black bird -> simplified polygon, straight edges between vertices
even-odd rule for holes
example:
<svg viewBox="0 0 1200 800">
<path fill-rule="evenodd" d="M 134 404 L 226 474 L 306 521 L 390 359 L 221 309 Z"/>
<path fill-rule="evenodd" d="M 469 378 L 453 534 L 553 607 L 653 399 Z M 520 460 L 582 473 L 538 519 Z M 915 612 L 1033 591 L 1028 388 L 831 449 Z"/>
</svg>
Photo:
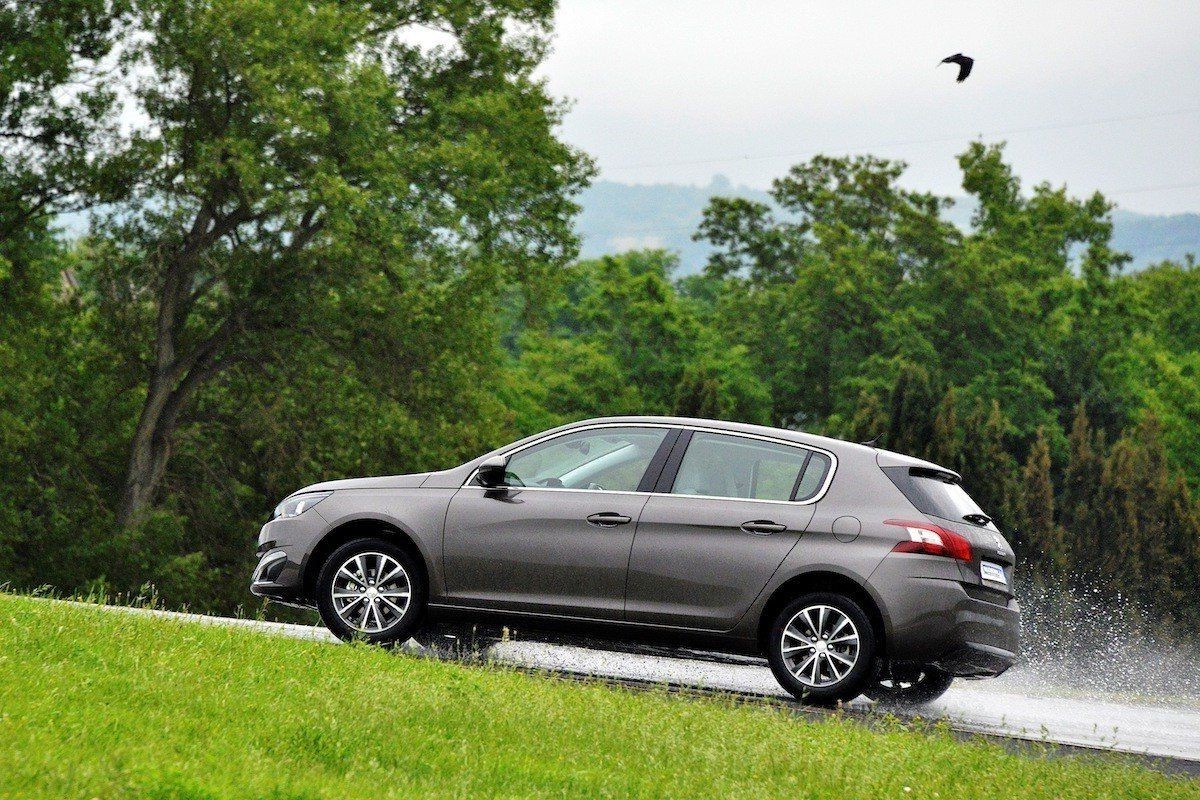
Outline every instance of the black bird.
<svg viewBox="0 0 1200 800">
<path fill-rule="evenodd" d="M 958 64 L 959 70 L 956 82 L 963 82 L 970 74 L 974 63 L 974 59 L 961 53 L 957 53 L 942 60 L 942 64 L 949 63 Z"/>
</svg>

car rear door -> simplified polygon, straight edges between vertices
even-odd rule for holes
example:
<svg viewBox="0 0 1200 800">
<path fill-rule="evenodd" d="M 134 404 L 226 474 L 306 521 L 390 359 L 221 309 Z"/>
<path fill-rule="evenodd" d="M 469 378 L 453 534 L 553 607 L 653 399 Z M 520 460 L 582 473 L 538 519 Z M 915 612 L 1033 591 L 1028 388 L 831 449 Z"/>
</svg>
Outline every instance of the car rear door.
<svg viewBox="0 0 1200 800">
<path fill-rule="evenodd" d="M 643 508 L 630 558 L 626 611 L 627 620 L 716 631 L 733 629 L 801 536 L 813 517 L 814 505 L 827 485 L 834 459 L 824 452 L 749 435 L 700 430 L 684 431 L 668 459 L 656 491 Z"/>
<path fill-rule="evenodd" d="M 638 520 L 653 484 L 679 431 L 666 426 L 602 426 L 570 432 L 525 447 L 511 456 L 508 467 L 509 486 L 489 490 L 470 481 L 450 501 L 442 543 L 448 598 L 456 605 L 615 620 L 622 619 L 628 562 Z"/>
</svg>

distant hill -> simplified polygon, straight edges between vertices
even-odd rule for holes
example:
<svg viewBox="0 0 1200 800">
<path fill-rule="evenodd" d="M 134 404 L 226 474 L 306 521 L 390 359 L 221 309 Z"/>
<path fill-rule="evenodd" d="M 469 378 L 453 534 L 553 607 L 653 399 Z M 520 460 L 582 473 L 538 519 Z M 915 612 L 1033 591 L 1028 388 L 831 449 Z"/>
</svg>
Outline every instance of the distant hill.
<svg viewBox="0 0 1200 800">
<path fill-rule="evenodd" d="M 1133 266 L 1139 268 L 1167 260 L 1181 261 L 1187 253 L 1200 257 L 1200 213 L 1185 213 L 1169 215 L 1151 215 L 1117 209 L 1113 214 L 1114 222 L 1113 246 L 1117 250 L 1131 253 L 1134 257 Z"/>
<path fill-rule="evenodd" d="M 582 257 L 588 258 L 640 248 L 664 248 L 680 254 L 680 274 L 691 274 L 702 270 L 711 249 L 708 245 L 691 239 L 702 217 L 702 212 L 710 197 L 735 195 L 770 203 L 766 191 L 731 184 L 724 176 L 715 176 L 707 186 L 668 184 L 639 185 L 600 180 L 583 193 L 577 228 L 582 238 Z M 1187 253 L 1200 254 L 1200 214 L 1152 215 L 1117 209 L 1114 213 L 1114 248 L 1133 255 L 1132 270 L 1166 260 L 1182 260 Z M 950 220 L 965 228 L 970 222 L 970 205 L 962 201 L 947 214 Z"/>
<path fill-rule="evenodd" d="M 691 237 L 697 228 L 708 200 L 714 196 L 740 196 L 770 204 L 770 197 L 765 191 L 732 184 L 726 177 L 717 175 L 705 186 L 666 184 L 628 184 L 599 180 L 582 194 L 577 229 L 582 238 L 581 256 L 587 258 L 644 248 L 662 248 L 679 252 L 681 275 L 702 271 L 711 249 L 706 243 L 692 241 Z M 1131 253 L 1134 258 L 1130 268 L 1137 269 L 1165 260 L 1182 260 L 1186 253 L 1200 254 L 1200 214 L 1152 215 L 1117 209 L 1114 213 L 1114 245 L 1117 250 Z M 57 222 L 67 236 L 79 236 L 87 231 L 87 214 L 65 214 Z M 970 204 L 963 200 L 947 212 L 947 218 L 961 227 L 968 227 L 972 208 Z"/>
</svg>

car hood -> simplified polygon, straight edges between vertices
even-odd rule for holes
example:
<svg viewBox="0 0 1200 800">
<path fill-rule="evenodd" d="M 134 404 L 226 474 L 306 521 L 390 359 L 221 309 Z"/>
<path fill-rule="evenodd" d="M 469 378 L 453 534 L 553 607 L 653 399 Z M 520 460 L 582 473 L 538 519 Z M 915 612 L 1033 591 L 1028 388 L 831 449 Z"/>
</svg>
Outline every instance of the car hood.
<svg viewBox="0 0 1200 800">
<path fill-rule="evenodd" d="M 421 486 L 431 473 L 430 472 L 400 475 L 356 478 L 328 481 L 309 485 L 293 493 L 293 495 L 318 491 L 358 489 L 416 488 Z"/>
</svg>

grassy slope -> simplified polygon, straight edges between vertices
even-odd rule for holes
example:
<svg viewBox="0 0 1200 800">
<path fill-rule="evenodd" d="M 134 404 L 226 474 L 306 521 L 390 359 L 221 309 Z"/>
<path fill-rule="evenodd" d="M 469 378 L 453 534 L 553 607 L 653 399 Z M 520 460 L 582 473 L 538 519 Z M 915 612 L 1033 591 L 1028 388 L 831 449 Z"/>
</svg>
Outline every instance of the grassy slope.
<svg viewBox="0 0 1200 800">
<path fill-rule="evenodd" d="M 870 731 L 848 720 L 809 724 L 777 710 L 566 683 L 495 668 L 467 667 L 388 653 L 375 649 L 290 640 L 243 630 L 140 617 L 0 594 L 0 797 L 204 798 L 548 797 L 942 797 L 1200 797 L 1200 783 L 1164 778 L 1139 768 L 1008 756 L 992 746 L 958 744 L 944 734 Z"/>
</svg>

